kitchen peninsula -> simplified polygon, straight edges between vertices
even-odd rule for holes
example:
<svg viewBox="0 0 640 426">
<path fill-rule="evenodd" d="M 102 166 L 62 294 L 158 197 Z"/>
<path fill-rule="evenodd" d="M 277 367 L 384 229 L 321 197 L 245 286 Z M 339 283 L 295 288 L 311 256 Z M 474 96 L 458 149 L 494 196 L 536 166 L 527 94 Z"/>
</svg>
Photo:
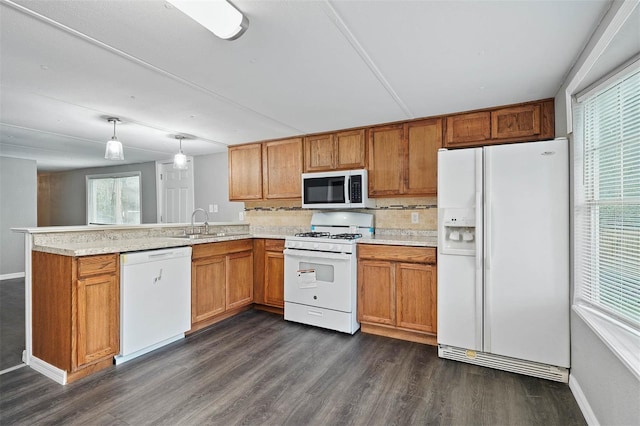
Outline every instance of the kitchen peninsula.
<svg viewBox="0 0 640 426">
<path fill-rule="evenodd" d="M 62 384 L 69 383 L 113 364 L 113 356 L 119 353 L 120 253 L 176 247 L 193 246 L 192 281 L 192 332 L 251 308 L 254 304 L 274 311 L 264 299 L 264 283 L 255 281 L 257 277 L 266 280 L 267 274 L 254 274 L 254 268 L 265 268 L 263 251 L 260 256 L 255 249 L 265 242 L 281 240 L 297 231 L 286 227 L 251 229 L 249 223 L 214 223 L 209 225 L 209 234 L 191 238 L 185 235 L 186 224 L 158 224 L 126 226 L 87 226 L 28 228 L 13 229 L 24 234 L 25 241 L 26 323 L 26 347 L 24 362 L 35 370 Z M 362 244 L 397 245 L 436 247 L 435 235 L 395 235 L 386 233 L 377 237 L 362 239 Z M 217 282 L 215 289 L 202 289 L 202 283 Z M 213 307 L 211 315 L 202 315 L 202 311 Z M 228 279 L 233 276 L 233 286 Z M 281 279 L 277 275 L 272 281 Z"/>
</svg>

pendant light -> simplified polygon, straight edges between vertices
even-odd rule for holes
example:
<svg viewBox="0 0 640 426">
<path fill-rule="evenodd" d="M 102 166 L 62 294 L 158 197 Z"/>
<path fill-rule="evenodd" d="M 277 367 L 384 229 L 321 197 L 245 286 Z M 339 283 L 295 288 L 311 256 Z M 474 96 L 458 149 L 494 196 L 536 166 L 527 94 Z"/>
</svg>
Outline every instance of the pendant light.
<svg viewBox="0 0 640 426">
<path fill-rule="evenodd" d="M 188 168 L 187 159 L 186 155 L 182 153 L 182 141 L 185 137 L 181 135 L 176 135 L 175 138 L 179 140 L 179 152 L 175 154 L 173 164 L 173 168 L 183 170 Z"/>
<path fill-rule="evenodd" d="M 122 143 L 117 139 L 116 134 L 116 123 L 120 121 L 119 118 L 111 117 L 106 120 L 109 122 L 113 122 L 114 130 L 111 140 L 107 141 L 106 149 L 105 154 L 105 159 L 112 160 L 124 160 L 123 149 Z"/>
</svg>

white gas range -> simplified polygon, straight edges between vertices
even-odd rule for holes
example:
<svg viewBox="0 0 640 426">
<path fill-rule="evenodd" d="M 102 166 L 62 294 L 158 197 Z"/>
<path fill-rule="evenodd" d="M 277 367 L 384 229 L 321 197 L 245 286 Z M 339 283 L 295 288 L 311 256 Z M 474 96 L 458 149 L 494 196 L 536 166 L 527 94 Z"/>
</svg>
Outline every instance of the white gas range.
<svg viewBox="0 0 640 426">
<path fill-rule="evenodd" d="M 373 236 L 373 214 L 346 212 L 323 212 L 313 214 L 311 225 L 311 232 L 299 234 L 285 239 L 284 261 L 285 265 L 284 276 L 285 320 L 297 322 L 353 334 L 360 328 L 357 318 L 357 239 L 366 236 Z"/>
</svg>

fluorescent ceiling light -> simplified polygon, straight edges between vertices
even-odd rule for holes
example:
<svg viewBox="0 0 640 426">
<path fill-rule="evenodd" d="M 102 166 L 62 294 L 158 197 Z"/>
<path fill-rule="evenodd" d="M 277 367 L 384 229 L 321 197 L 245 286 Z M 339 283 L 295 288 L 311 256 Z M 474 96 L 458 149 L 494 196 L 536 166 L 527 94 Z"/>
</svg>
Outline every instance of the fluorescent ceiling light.
<svg viewBox="0 0 640 426">
<path fill-rule="evenodd" d="M 227 40 L 233 40 L 239 37 L 245 32 L 248 27 L 249 21 L 239 10 L 226 0 L 168 0 L 168 2 L 213 33 L 218 37 Z"/>
</svg>

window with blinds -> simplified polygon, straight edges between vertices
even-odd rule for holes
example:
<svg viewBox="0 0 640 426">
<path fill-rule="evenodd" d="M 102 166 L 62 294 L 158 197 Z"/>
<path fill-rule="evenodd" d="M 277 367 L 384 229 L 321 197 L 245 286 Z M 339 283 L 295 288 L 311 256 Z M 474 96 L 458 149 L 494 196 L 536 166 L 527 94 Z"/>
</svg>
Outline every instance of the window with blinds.
<svg viewBox="0 0 640 426">
<path fill-rule="evenodd" d="M 640 70 L 619 79 L 602 90 L 589 95 L 577 104 L 575 120 L 575 209 L 575 302 L 591 307 L 608 316 L 619 320 L 635 329 L 640 331 Z"/>
</svg>

